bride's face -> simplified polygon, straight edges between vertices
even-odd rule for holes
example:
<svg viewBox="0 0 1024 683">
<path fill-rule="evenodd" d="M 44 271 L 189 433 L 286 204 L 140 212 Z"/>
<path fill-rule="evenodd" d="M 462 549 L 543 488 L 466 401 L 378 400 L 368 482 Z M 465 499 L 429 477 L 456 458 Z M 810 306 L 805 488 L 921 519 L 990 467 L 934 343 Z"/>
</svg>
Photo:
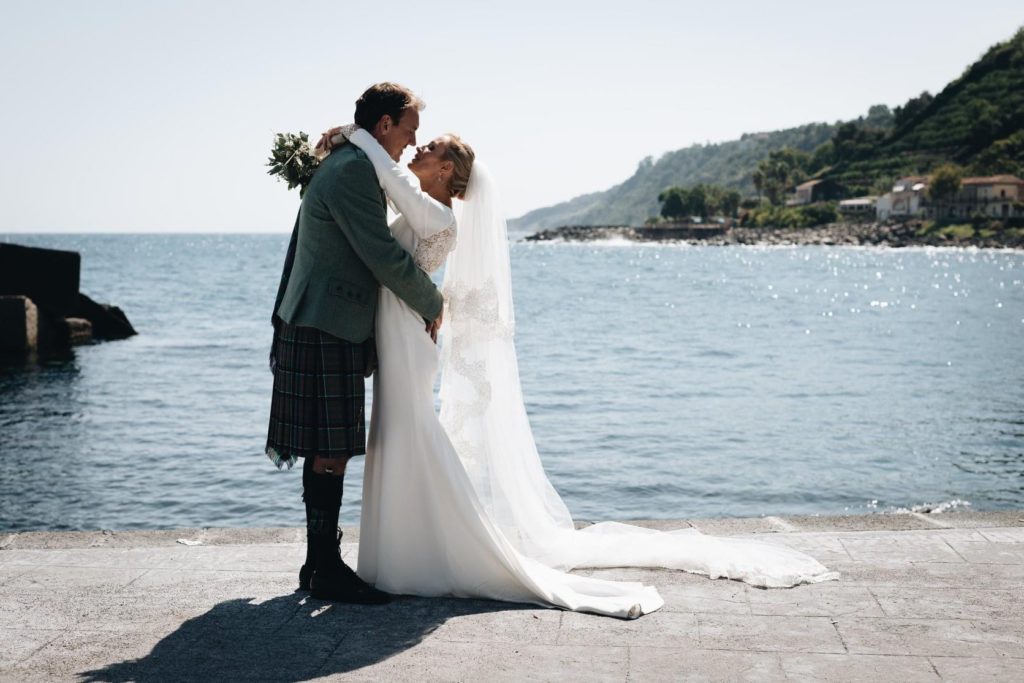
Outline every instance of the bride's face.
<svg viewBox="0 0 1024 683">
<path fill-rule="evenodd" d="M 415 156 L 408 166 L 411 171 L 415 173 L 425 187 L 440 181 L 447 182 L 451 175 L 454 165 L 451 161 L 445 159 L 449 140 L 448 136 L 441 136 L 422 146 L 418 147 Z"/>
</svg>

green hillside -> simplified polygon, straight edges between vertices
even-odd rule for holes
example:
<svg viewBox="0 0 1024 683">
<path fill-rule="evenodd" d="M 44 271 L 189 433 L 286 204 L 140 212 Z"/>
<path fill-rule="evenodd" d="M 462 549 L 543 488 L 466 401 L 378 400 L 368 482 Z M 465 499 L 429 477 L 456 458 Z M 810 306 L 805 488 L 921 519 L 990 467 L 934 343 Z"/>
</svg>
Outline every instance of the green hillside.
<svg viewBox="0 0 1024 683">
<path fill-rule="evenodd" d="M 697 145 L 667 153 L 656 161 L 649 157 L 641 161 L 635 173 L 624 182 L 605 191 L 587 194 L 553 206 L 534 210 L 510 222 L 510 228 L 529 231 L 571 224 L 642 224 L 646 218 L 658 213 L 657 195 L 668 186 L 702 183 L 713 184 L 740 190 L 745 194 L 754 194 L 752 174 L 757 163 L 772 151 L 788 147 L 810 152 L 831 138 L 836 129 L 835 125 L 815 123 L 781 131 L 745 134 L 740 139 L 717 144 Z"/>
<path fill-rule="evenodd" d="M 950 161 L 963 165 L 967 172 L 974 175 L 1012 174 L 1024 177 L 1024 28 L 1009 40 L 993 46 L 959 78 L 950 83 L 935 97 L 913 98 L 904 108 L 897 108 L 895 125 L 887 135 L 853 150 L 819 175 L 837 180 L 852 194 L 867 192 L 897 176 L 926 173 L 939 164 Z"/>
<path fill-rule="evenodd" d="M 701 182 L 741 190 L 746 196 L 755 194 L 752 177 L 757 164 L 773 151 L 790 148 L 809 153 L 806 175 L 837 180 L 849 196 L 883 191 L 899 176 L 927 173 L 940 163 L 952 161 L 963 166 L 968 174 L 983 175 L 1007 173 L 1024 177 L 1024 27 L 1009 40 L 994 46 L 936 96 L 924 92 L 891 111 L 885 106 L 873 106 L 868 115 L 857 120 L 832 124 L 811 124 L 781 131 L 743 135 L 739 140 L 707 145 L 696 145 L 666 154 L 656 161 L 645 159 L 631 178 L 607 190 L 584 195 L 553 206 L 534 210 L 510 222 L 511 228 L 530 231 L 563 225 L 608 224 L 639 224 L 658 213 L 657 195 L 670 186 L 691 186 Z"/>
</svg>

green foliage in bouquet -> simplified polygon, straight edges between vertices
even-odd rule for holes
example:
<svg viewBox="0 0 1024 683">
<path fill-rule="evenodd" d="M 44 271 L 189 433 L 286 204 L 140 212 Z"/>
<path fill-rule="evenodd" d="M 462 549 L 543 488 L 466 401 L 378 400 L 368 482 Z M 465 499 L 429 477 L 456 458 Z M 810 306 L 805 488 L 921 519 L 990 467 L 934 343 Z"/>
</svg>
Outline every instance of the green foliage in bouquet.
<svg viewBox="0 0 1024 683">
<path fill-rule="evenodd" d="M 300 198 L 304 193 L 319 163 L 312 153 L 307 133 L 301 131 L 297 134 L 289 133 L 280 133 L 275 136 L 274 145 L 267 163 L 269 175 L 275 176 L 286 182 L 289 190 L 300 187 Z"/>
</svg>

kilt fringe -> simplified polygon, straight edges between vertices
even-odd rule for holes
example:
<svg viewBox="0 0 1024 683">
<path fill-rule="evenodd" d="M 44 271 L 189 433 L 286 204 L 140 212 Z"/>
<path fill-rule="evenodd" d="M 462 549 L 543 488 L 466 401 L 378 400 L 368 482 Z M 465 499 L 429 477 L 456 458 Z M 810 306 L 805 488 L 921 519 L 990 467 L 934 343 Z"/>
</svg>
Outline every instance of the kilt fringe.
<svg viewBox="0 0 1024 683">
<path fill-rule="evenodd" d="M 275 447 L 269 446 L 266 449 L 266 454 L 274 465 L 279 469 L 291 469 L 297 462 L 297 457 L 293 455 L 282 455 Z"/>
</svg>

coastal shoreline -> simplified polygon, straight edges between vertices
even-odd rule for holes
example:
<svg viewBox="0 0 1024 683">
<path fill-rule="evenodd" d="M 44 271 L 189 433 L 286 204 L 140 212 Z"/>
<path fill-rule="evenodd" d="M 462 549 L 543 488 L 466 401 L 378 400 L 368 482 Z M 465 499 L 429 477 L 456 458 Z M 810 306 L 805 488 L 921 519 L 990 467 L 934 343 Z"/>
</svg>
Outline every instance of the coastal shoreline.
<svg viewBox="0 0 1024 683">
<path fill-rule="evenodd" d="M 999 235 L 961 239 L 948 235 L 934 233 L 919 235 L 920 224 L 910 223 L 890 224 L 871 222 L 867 223 L 836 223 L 807 228 L 773 228 L 733 227 L 721 233 L 702 236 L 695 230 L 691 236 L 681 237 L 678 230 L 665 229 L 663 233 L 657 229 L 606 225 L 572 225 L 542 230 L 524 237 L 527 242 L 589 242 L 615 240 L 623 240 L 641 243 L 671 243 L 712 246 L 875 246 L 896 248 L 921 246 L 942 247 L 974 247 L 984 249 L 1024 249 L 1024 238 Z"/>
</svg>

